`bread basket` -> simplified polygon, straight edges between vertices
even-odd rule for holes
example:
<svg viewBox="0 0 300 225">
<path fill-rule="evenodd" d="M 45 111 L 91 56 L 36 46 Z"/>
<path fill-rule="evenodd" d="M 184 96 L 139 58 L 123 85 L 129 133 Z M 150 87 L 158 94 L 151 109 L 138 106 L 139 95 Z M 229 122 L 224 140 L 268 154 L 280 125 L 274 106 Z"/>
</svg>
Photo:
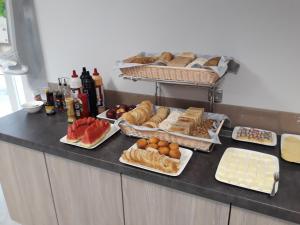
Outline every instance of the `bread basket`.
<svg viewBox="0 0 300 225">
<path fill-rule="evenodd" d="M 145 78 L 163 80 L 187 82 L 198 84 L 205 84 L 209 85 L 214 83 L 220 78 L 218 74 L 212 70 L 208 69 L 198 68 L 174 67 L 167 66 L 147 65 L 140 66 L 136 66 L 121 68 L 120 69 L 123 75 L 130 76 L 138 78 Z"/>
</svg>

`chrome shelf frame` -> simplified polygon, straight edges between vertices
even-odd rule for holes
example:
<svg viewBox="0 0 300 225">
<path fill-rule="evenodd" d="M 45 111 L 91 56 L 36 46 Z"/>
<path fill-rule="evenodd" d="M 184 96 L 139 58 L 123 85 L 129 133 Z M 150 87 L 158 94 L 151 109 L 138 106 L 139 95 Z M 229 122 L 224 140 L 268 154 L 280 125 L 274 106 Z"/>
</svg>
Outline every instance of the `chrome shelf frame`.
<svg viewBox="0 0 300 225">
<path fill-rule="evenodd" d="M 227 74 L 227 72 L 214 83 L 212 84 L 207 84 L 199 83 L 184 81 L 166 80 L 156 79 L 146 78 L 134 76 L 124 75 L 126 74 L 120 74 L 119 77 L 123 77 L 122 78 L 127 80 L 131 80 L 135 82 L 139 81 L 143 81 L 154 82 L 155 84 L 155 104 L 159 106 L 159 99 L 161 96 L 161 91 L 160 86 L 161 84 L 174 85 L 178 85 L 189 86 L 199 88 L 207 88 L 208 90 L 208 94 L 209 110 L 210 112 L 214 112 L 215 94 L 218 87 L 222 82 Z"/>
</svg>

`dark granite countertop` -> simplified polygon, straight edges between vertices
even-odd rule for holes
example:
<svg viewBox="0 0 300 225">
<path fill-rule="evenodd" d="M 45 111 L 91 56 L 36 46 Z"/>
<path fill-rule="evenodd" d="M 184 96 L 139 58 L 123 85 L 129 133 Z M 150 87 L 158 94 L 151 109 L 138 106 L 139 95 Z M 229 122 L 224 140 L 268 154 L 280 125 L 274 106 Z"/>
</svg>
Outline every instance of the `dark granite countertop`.
<svg viewBox="0 0 300 225">
<path fill-rule="evenodd" d="M 0 140 L 5 141 L 40 151 L 112 171 L 145 180 L 179 190 L 185 192 L 241 207 L 290 221 L 300 223 L 300 166 L 280 160 L 280 181 L 279 190 L 275 197 L 270 197 L 266 194 L 240 188 L 218 182 L 215 178 L 215 174 L 219 161 L 227 147 L 239 147 L 258 151 L 271 154 L 280 157 L 280 138 L 276 147 L 266 147 L 258 145 L 233 141 L 224 131 L 220 138 L 223 145 L 216 145 L 212 153 L 195 152 L 187 166 L 181 175 L 177 177 L 171 177 L 125 165 L 119 162 L 119 158 L 122 152 L 133 144 L 136 139 L 118 133 L 98 147 L 93 150 L 86 150 L 68 145 L 59 142 L 60 138 L 65 135 L 67 125 L 65 115 L 46 116 L 45 113 L 32 114 L 28 114 L 23 111 L 19 111 L 10 115 L 0 119 Z"/>
</svg>

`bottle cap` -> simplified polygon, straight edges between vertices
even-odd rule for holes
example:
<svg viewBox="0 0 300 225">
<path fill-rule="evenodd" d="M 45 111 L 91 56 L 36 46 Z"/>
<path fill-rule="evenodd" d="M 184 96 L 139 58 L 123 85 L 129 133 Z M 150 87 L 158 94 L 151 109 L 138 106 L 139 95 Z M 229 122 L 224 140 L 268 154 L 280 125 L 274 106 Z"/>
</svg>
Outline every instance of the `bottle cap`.
<svg viewBox="0 0 300 225">
<path fill-rule="evenodd" d="M 80 79 L 84 79 L 84 78 L 86 75 L 86 67 L 84 67 L 82 68 L 82 72 L 80 78 Z"/>
<path fill-rule="evenodd" d="M 98 71 L 97 72 L 97 68 L 94 68 L 93 76 L 99 76 L 100 75 Z"/>
<path fill-rule="evenodd" d="M 72 76 L 70 77 L 74 78 L 78 77 L 78 76 L 75 70 L 72 71 Z"/>
</svg>

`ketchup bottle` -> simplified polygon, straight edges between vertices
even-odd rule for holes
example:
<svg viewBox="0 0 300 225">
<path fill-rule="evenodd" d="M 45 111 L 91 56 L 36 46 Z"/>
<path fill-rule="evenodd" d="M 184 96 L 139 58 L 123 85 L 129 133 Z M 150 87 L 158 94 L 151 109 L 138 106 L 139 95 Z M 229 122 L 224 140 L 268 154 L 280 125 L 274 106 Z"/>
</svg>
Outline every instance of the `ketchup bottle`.
<svg viewBox="0 0 300 225">
<path fill-rule="evenodd" d="M 89 117 L 90 114 L 89 113 L 88 98 L 87 94 L 85 93 L 81 93 L 78 95 L 78 99 L 80 99 L 81 103 L 81 117 Z"/>
</svg>

